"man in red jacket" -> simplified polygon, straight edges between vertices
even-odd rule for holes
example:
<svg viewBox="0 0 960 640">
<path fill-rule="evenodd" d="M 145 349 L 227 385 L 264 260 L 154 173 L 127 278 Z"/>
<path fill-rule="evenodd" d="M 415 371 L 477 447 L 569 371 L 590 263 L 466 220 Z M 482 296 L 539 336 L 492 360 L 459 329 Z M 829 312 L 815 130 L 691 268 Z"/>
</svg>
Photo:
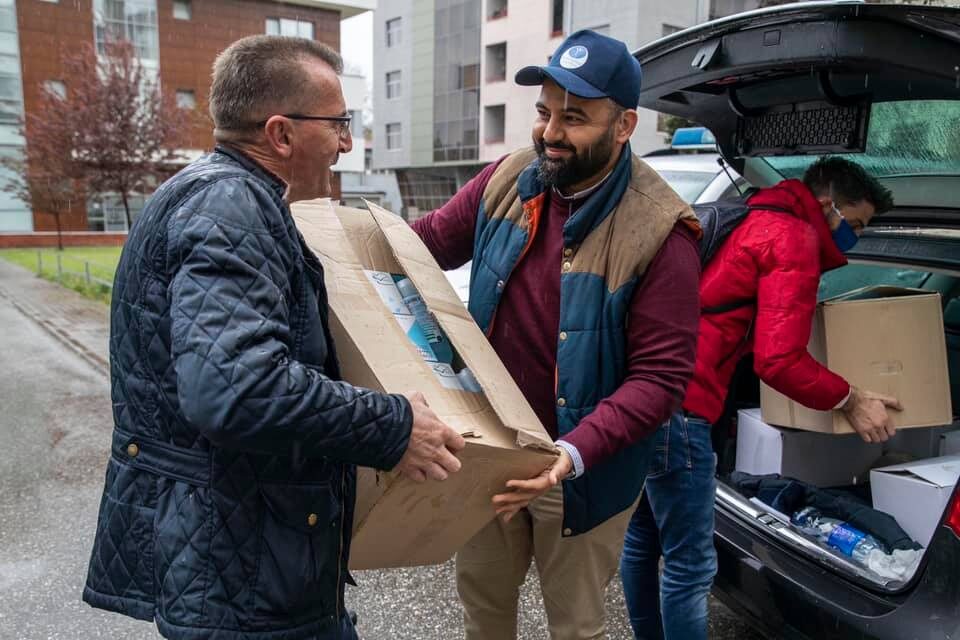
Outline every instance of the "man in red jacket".
<svg viewBox="0 0 960 640">
<path fill-rule="evenodd" d="M 796 401 L 815 410 L 842 410 L 865 442 L 882 442 L 895 433 L 887 409 L 901 409 L 896 399 L 858 389 L 816 361 L 807 351 L 821 273 L 847 264 L 843 253 L 851 248 L 874 215 L 893 207 L 892 194 L 858 165 L 835 156 L 818 159 L 805 173 L 803 180 L 787 180 L 755 194 L 748 202 L 754 209 L 726 240 L 703 271 L 700 286 L 701 310 L 695 372 L 687 390 L 682 413 L 674 416 L 657 434 L 658 441 L 641 500 L 626 534 L 621 570 L 630 618 L 636 638 L 707 639 L 707 597 L 717 568 L 713 544 L 715 472 L 716 459 L 711 446 L 711 427 L 722 415 L 731 379 L 740 359 L 753 351 L 755 371 L 761 380 Z M 662 580 L 657 569 L 662 554 L 664 563 Z"/>
</svg>

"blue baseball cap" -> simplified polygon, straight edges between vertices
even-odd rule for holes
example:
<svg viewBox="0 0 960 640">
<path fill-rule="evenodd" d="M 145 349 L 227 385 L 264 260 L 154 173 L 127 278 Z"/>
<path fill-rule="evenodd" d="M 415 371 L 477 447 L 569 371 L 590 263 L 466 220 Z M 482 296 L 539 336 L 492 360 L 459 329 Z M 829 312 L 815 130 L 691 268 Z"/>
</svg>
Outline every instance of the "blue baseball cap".
<svg viewBox="0 0 960 640">
<path fill-rule="evenodd" d="M 555 52 L 546 66 L 530 66 L 522 68 L 516 73 L 515 80 L 517 84 L 527 86 L 541 85 L 546 77 L 574 95 L 587 99 L 610 98 L 624 108 L 634 109 L 638 106 L 641 83 L 641 70 L 639 62 L 632 56 L 623 42 L 588 30 L 580 30 L 569 36 Z"/>
</svg>

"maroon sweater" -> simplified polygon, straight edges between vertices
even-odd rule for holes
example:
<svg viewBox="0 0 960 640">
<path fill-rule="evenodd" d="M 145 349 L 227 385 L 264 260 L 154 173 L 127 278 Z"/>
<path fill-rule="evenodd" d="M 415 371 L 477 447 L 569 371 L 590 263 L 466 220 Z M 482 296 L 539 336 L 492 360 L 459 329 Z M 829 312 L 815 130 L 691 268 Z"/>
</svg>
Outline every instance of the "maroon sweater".
<svg viewBox="0 0 960 640">
<path fill-rule="evenodd" d="M 626 376 L 621 386 L 561 439 L 577 448 L 586 469 L 653 432 L 679 407 L 694 366 L 699 307 L 698 286 L 700 264 L 694 235 L 680 223 L 668 237 L 635 290 L 629 308 L 627 345 L 628 351 Z M 557 438 L 555 375 L 560 312 L 560 286 L 563 224 L 590 197 L 569 201 L 552 192 L 530 249 L 512 273 L 500 301 L 489 340 L 551 436 Z M 444 206 L 413 223 L 413 227 L 444 270 L 460 267 L 472 258 L 477 217 L 482 194 L 499 161 L 486 167 Z"/>
</svg>

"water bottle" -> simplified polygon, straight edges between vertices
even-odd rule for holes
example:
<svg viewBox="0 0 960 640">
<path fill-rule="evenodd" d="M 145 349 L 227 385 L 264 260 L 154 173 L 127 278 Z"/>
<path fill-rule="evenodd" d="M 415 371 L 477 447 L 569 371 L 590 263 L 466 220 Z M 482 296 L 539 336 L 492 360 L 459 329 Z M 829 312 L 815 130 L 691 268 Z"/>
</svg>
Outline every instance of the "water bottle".
<svg viewBox="0 0 960 640">
<path fill-rule="evenodd" d="M 922 550 L 895 550 L 889 555 L 873 537 L 840 520 L 823 516 L 815 507 L 807 507 L 793 515 L 791 522 L 807 534 L 836 549 L 879 576 L 893 581 L 906 582 L 912 577 L 922 557 Z"/>
<path fill-rule="evenodd" d="M 481 393 L 482 389 L 479 383 L 469 368 L 464 367 L 457 375 L 458 380 L 465 391 L 476 393 Z"/>
<path fill-rule="evenodd" d="M 862 566 L 868 566 L 871 555 L 876 551 L 883 553 L 881 546 L 874 538 L 850 525 L 834 518 L 823 516 L 819 510 L 814 507 L 806 507 L 794 515 L 791 522 L 807 534 L 812 536 L 829 546 L 836 549 Z"/>
<path fill-rule="evenodd" d="M 442 331 L 435 317 L 429 311 L 422 298 L 409 278 L 402 276 L 395 282 L 404 302 L 414 316 L 438 362 L 449 364 L 453 363 L 453 352 L 448 340 Z"/>
</svg>

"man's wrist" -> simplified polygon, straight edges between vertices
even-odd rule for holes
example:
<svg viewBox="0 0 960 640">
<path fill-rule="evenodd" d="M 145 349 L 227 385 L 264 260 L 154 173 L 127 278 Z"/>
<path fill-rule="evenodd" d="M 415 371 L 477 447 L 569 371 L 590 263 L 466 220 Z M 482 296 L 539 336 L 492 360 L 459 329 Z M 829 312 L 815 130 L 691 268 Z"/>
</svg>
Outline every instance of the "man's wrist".
<svg viewBox="0 0 960 640">
<path fill-rule="evenodd" d="M 565 479 L 573 479 L 578 477 L 584 473 L 584 465 L 579 451 L 575 446 L 568 442 L 558 440 L 555 444 L 565 452 L 568 454 L 573 464 L 570 474 Z"/>
<path fill-rule="evenodd" d="M 858 391 L 852 384 L 845 399 L 836 408 L 844 412 L 848 412 L 852 410 L 856 404 L 858 393 Z"/>
</svg>

